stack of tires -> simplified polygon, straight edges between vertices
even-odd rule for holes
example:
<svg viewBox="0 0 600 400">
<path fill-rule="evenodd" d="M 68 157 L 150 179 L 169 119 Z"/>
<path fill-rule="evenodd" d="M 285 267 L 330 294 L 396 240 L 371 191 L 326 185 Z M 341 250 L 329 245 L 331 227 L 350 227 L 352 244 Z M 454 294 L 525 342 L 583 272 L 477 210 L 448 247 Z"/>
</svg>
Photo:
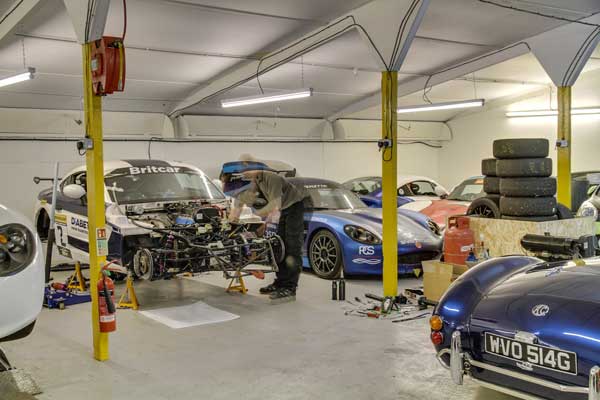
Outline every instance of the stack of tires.
<svg viewBox="0 0 600 400">
<path fill-rule="evenodd" d="M 496 168 L 497 159 L 483 159 L 481 167 L 484 178 L 483 186 L 486 196 L 475 200 L 469 208 L 468 214 L 488 218 L 500 218 L 501 214 L 499 208 L 500 198 L 499 183 L 501 179 L 497 177 Z"/>
<path fill-rule="evenodd" d="M 534 221 L 549 221 L 558 219 L 557 214 L 557 202 L 555 196 L 557 188 L 556 179 L 552 176 L 552 160 L 547 158 L 549 151 L 549 143 L 547 139 L 505 139 L 494 141 L 493 148 L 494 157 L 497 159 L 496 172 L 499 178 L 500 210 L 503 219 Z"/>
<path fill-rule="evenodd" d="M 497 218 L 540 222 L 572 218 L 572 213 L 565 207 L 557 203 L 555 196 L 557 188 L 556 179 L 552 176 L 552 160 L 548 158 L 549 150 L 549 141 L 545 139 L 504 139 L 494 141 L 493 146 L 494 158 L 482 160 L 482 172 L 484 176 L 484 190 L 488 196 L 475 200 L 470 206 L 468 214 L 491 218 Z"/>
</svg>

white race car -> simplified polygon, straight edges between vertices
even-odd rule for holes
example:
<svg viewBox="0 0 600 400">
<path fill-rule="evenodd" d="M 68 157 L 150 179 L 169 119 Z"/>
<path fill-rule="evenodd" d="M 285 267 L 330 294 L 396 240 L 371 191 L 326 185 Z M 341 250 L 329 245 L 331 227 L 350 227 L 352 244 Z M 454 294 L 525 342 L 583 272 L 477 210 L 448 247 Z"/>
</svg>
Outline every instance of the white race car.
<svg viewBox="0 0 600 400">
<path fill-rule="evenodd" d="M 0 204 L 0 341 L 6 341 L 15 340 L 27 336 L 32 330 L 42 307 L 45 279 L 43 254 L 41 242 L 32 224 L 22 215 Z"/>
<path fill-rule="evenodd" d="M 126 266 L 131 265 L 137 249 L 150 246 L 150 237 L 148 228 L 170 228 L 172 218 L 189 214 L 188 209 L 208 207 L 218 211 L 226 209 L 228 203 L 223 194 L 201 170 L 194 166 L 187 164 L 157 160 L 127 160 L 104 162 L 106 217 L 108 240 L 108 258 Z M 82 166 L 67 173 L 62 179 L 58 189 L 55 216 L 55 237 L 57 247 L 61 255 L 79 261 L 88 261 L 88 225 L 86 196 L 86 167 Z M 46 239 L 48 232 L 52 193 L 50 188 L 39 193 L 35 214 L 36 226 L 41 237 Z M 144 218 L 154 217 L 151 224 L 132 221 L 133 215 Z"/>
<path fill-rule="evenodd" d="M 275 259 L 271 243 L 260 238 L 260 225 L 264 223 L 231 225 L 227 221 L 226 214 L 230 204 L 223 193 L 200 169 L 188 164 L 155 160 L 128 160 L 104 163 L 104 170 L 107 238 L 107 259 L 127 268 L 138 278 L 147 280 L 166 279 L 183 272 L 201 272 L 215 268 L 215 262 L 222 271 L 242 269 L 251 259 L 257 263 L 273 264 Z M 86 198 L 86 170 L 83 166 L 68 172 L 61 181 L 57 195 L 55 218 L 55 241 L 61 255 L 79 261 L 88 261 L 88 224 Z M 36 225 L 41 237 L 47 236 L 52 194 L 50 189 L 40 192 L 36 209 Z"/>
</svg>

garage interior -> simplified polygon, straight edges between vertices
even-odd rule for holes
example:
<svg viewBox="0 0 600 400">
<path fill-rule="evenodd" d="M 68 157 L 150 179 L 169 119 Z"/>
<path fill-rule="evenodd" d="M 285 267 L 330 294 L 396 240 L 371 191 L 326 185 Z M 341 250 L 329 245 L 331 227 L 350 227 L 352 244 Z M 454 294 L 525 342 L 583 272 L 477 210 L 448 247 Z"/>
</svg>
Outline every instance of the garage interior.
<svg viewBox="0 0 600 400">
<path fill-rule="evenodd" d="M 591 315 L 582 327 L 593 344 L 582 349 L 541 337 L 527 344 L 575 356 L 575 372 L 556 369 L 543 379 L 544 360 L 525 370 L 511 352 L 509 370 L 578 390 L 549 389 L 545 392 L 508 382 L 493 385 L 461 366 L 459 379 L 435 357 L 439 346 L 451 343 L 448 333 L 435 345 L 432 315 L 441 315 L 445 329 L 462 329 L 441 314 L 441 308 L 464 307 L 441 296 L 459 273 L 450 266 L 448 281 L 436 298 L 427 298 L 427 263 L 449 262 L 447 255 L 451 221 L 435 222 L 440 248 L 434 260 L 420 258 L 414 272 L 399 273 L 404 215 L 399 210 L 400 182 L 407 177 L 425 177 L 451 192 L 469 178 L 483 185 L 484 180 L 550 179 L 554 187 L 542 197 L 571 211 L 569 220 L 532 212 L 515 221 L 500 218 L 503 191 L 487 192 L 500 198 L 498 214 L 489 220 L 470 216 L 470 247 L 461 250 L 461 283 L 487 266 L 468 264 L 483 251 L 490 269 L 502 270 L 503 256 L 534 255 L 521 241 L 526 233 L 572 239 L 591 238 L 587 254 L 595 257 L 598 211 L 591 212 L 600 180 L 598 159 L 600 116 L 600 3 L 587 0 L 1 0 L 0 15 L 0 205 L 25 216 L 45 246 L 36 250 L 42 264 L 50 257 L 51 282 L 68 282 L 80 261 L 91 301 L 59 309 L 43 307 L 30 334 L 17 340 L 0 341 L 0 347 L 14 368 L 0 368 L 0 399 L 226 399 L 314 399 L 600 399 L 599 373 L 591 367 L 600 364 L 600 324 Z M 309 190 L 312 178 L 342 183 L 361 177 L 382 177 L 378 236 L 379 274 L 353 274 L 344 259 L 337 280 L 324 279 L 307 264 L 302 272 L 295 301 L 276 305 L 258 291 L 275 276 L 254 271 L 242 281 L 247 293 L 226 292 L 230 281 L 217 270 L 157 279 L 115 279 L 115 304 L 123 294 L 136 297 L 140 308 L 116 310 L 116 332 L 99 332 L 98 285 L 112 245 L 96 229 L 122 234 L 109 213 L 123 189 L 103 185 L 112 161 L 131 160 L 131 167 L 165 161 L 199 168 L 206 185 L 222 185 L 224 164 L 248 159 L 286 163 Z M 48 213 L 65 185 L 56 181 L 82 165 L 87 174 L 87 193 L 75 202 L 85 220 L 88 257 L 66 256 L 52 230 L 60 218 L 41 221 L 40 210 Z M 114 69 L 122 87 L 103 94 L 93 81 L 112 60 L 93 57 L 102 37 L 117 41 Z M 199 303 L 226 315 L 224 320 L 174 326 L 147 312 L 183 307 L 177 316 L 186 319 Z M 543 158 L 551 159 L 548 174 L 501 175 L 499 164 Z M 292 94 L 301 90 L 309 93 L 302 98 L 225 107 L 226 101 Z M 28 375 L 38 388 L 28 392 L 12 381 L 18 370 Z M 455 296 L 488 298 L 487 288 L 475 285 Z M 12 280 L 0 270 L 0 300 L 21 303 L 20 298 L 1 296 Z M 574 195 L 576 172 L 588 178 L 583 197 Z M 500 142 L 521 144 L 522 156 L 501 152 Z M 594 268 L 571 252 L 559 260 Z M 482 160 L 491 159 L 498 174 L 482 172 Z M 499 317 L 478 311 L 468 318 L 497 321 Z M 345 300 L 331 300 L 341 281 L 345 286 Z M 573 301 L 600 302 L 589 290 Z M 6 79 L 25 72 L 28 78 L 16 83 Z M 0 215 L 0 257 L 3 245 L 2 224 L 10 224 Z M 574 319 L 561 324 L 561 330 L 578 326 Z M 511 327 L 530 317 L 521 318 L 511 314 Z M 541 264 L 551 248 L 538 249 Z M 0 306 L 0 327 L 9 316 Z M 537 156 L 533 143 L 547 143 Z M 477 367 L 460 353 L 461 364 Z M 57 244 L 47 255 L 48 237 Z M 385 309 L 386 299 L 393 302 L 390 316 Z M 431 216 L 419 213 L 410 223 Z M 310 265 L 311 238 L 305 255 Z M 584 282 L 568 286 L 573 293 Z M 421 239 L 410 239 L 421 250 Z M 551 284 L 547 292 L 559 297 Z"/>
</svg>

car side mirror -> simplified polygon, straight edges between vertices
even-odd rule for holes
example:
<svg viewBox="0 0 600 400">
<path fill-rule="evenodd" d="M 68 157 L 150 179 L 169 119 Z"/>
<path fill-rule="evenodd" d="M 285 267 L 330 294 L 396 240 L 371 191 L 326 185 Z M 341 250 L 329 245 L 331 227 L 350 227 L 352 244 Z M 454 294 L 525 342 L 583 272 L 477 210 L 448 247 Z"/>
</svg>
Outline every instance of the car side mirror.
<svg viewBox="0 0 600 400">
<path fill-rule="evenodd" d="M 77 200 L 81 199 L 86 195 L 86 191 L 82 186 L 75 184 L 68 184 L 70 185 L 66 185 L 63 189 L 63 194 L 68 198 Z"/>
</svg>

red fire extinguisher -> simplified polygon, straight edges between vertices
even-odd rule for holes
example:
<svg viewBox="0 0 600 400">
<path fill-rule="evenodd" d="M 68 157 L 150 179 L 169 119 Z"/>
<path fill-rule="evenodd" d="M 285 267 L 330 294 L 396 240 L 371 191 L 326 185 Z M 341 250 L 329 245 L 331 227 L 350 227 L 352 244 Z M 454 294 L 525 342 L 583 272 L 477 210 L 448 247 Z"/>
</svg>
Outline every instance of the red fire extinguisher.
<svg viewBox="0 0 600 400">
<path fill-rule="evenodd" d="M 107 272 L 103 270 L 97 285 L 98 295 L 98 302 L 99 320 L 100 332 L 106 333 L 116 331 L 116 308 L 114 302 L 114 284 L 111 278 L 107 276 Z"/>
<path fill-rule="evenodd" d="M 466 216 L 451 216 L 448 220 L 447 228 L 444 238 L 444 261 L 450 263 L 462 265 L 465 265 L 467 257 L 474 246 L 474 234 L 469 225 L 469 218 Z"/>
</svg>

